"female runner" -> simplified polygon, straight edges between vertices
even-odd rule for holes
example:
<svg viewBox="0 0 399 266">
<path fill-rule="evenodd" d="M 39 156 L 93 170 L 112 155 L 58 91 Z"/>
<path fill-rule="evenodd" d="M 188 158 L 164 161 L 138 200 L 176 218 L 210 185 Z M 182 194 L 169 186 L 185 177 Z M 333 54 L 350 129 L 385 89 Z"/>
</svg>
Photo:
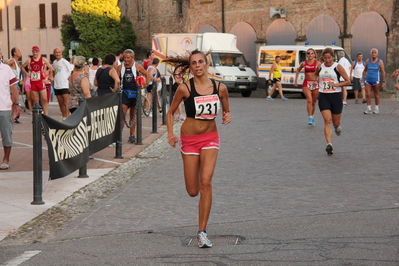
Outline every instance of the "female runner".
<svg viewBox="0 0 399 266">
<path fill-rule="evenodd" d="M 318 100 L 319 108 L 324 120 L 324 131 L 326 142 L 327 142 L 326 151 L 329 156 L 333 155 L 332 136 L 332 132 L 331 123 L 334 126 L 336 135 L 340 136 L 342 131 L 341 124 L 341 115 L 343 106 L 342 97 L 342 89 L 341 87 L 350 85 L 349 78 L 344 68 L 334 61 L 334 52 L 332 48 L 325 48 L 322 53 L 324 59 L 324 63 L 317 67 L 315 83 L 318 81 L 319 85 L 319 96 Z M 339 82 L 341 76 L 345 81 Z"/>
<path fill-rule="evenodd" d="M 305 72 L 305 78 L 302 84 L 302 89 L 305 96 L 307 100 L 308 124 L 309 125 L 315 126 L 314 111 L 315 113 L 315 104 L 318 98 L 319 91 L 318 86 L 313 86 L 315 78 L 315 72 L 317 68 L 321 63 L 316 60 L 317 54 L 315 50 L 311 48 L 309 48 L 306 53 L 307 57 L 307 60 L 301 63 L 297 70 L 295 78 L 294 86 L 296 87 L 298 85 L 297 82 L 300 71 L 304 68 Z"/>
<path fill-rule="evenodd" d="M 181 126 L 180 145 L 184 168 L 184 175 L 187 192 L 192 198 L 200 194 L 199 205 L 199 228 L 197 236 L 198 240 L 198 244 L 200 248 L 212 247 L 212 242 L 207 238 L 206 228 L 212 204 L 212 178 L 215 168 L 220 142 L 215 119 L 222 104 L 222 123 L 227 124 L 231 122 L 231 118 L 228 99 L 228 92 L 226 87 L 223 83 L 216 82 L 208 78 L 208 71 L 209 63 L 205 54 L 195 49 L 190 55 L 188 59 L 183 57 L 170 58 L 164 61 L 175 65 L 178 70 L 184 73 L 189 68 L 193 77 L 188 81 L 179 85 L 174 96 L 171 106 L 167 114 L 168 143 L 174 148 L 179 139 L 173 133 L 174 118 L 174 114 L 183 100 L 185 107 L 187 117 Z"/>
</svg>

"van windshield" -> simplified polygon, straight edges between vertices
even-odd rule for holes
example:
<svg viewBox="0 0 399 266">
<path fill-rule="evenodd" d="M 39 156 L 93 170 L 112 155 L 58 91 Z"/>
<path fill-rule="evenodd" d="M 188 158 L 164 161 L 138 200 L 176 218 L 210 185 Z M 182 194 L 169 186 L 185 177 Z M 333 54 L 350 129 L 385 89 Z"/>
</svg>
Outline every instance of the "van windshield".
<svg viewBox="0 0 399 266">
<path fill-rule="evenodd" d="M 281 66 L 286 67 L 295 67 L 296 53 L 296 51 L 290 50 L 262 50 L 260 56 L 260 65 L 270 65 L 274 63 L 275 62 L 275 58 L 276 56 L 280 56 L 281 57 L 280 64 Z"/>
<path fill-rule="evenodd" d="M 243 67 L 247 66 L 247 63 L 245 58 L 242 54 L 230 53 L 211 53 L 212 61 L 213 65 L 216 66 L 236 66 Z"/>
</svg>

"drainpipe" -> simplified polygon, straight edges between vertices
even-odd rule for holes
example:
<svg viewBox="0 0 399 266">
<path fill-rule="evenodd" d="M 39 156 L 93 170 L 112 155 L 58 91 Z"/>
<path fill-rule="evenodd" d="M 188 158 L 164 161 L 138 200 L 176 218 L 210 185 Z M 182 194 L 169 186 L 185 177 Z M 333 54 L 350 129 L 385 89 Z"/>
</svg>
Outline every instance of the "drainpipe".
<svg viewBox="0 0 399 266">
<path fill-rule="evenodd" d="M 343 26 L 344 30 L 343 35 L 344 35 L 343 37 L 345 38 L 347 35 L 347 0 L 344 0 L 343 15 Z M 343 48 L 345 48 L 344 46 L 344 38 L 342 43 Z"/>
<path fill-rule="evenodd" d="M 7 24 L 7 50 L 8 48 L 7 53 L 8 51 L 7 55 L 7 58 L 10 58 L 10 38 L 9 21 L 9 9 L 8 0 L 5 0 L 6 8 Z"/>
<path fill-rule="evenodd" d="M 222 33 L 225 33 L 225 11 L 224 0 L 222 0 Z"/>
</svg>

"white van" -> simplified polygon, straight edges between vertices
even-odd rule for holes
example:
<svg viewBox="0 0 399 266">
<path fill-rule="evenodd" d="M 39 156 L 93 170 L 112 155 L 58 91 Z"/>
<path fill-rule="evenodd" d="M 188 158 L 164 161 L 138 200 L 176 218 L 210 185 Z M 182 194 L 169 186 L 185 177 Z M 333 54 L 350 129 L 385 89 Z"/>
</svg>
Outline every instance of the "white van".
<svg viewBox="0 0 399 266">
<path fill-rule="evenodd" d="M 237 47 L 237 36 L 227 33 L 217 33 L 211 32 L 209 33 L 179 33 L 175 34 L 159 33 L 153 35 L 152 46 L 152 50 L 156 57 L 160 58 L 161 61 L 169 56 L 186 55 L 193 50 L 198 49 L 201 51 L 211 51 L 209 58 L 211 64 L 208 70 L 209 77 L 225 84 L 229 92 L 239 92 L 245 97 L 249 97 L 253 91 L 257 89 L 258 82 L 256 73 L 249 67 L 245 58 L 241 51 Z M 169 77 L 172 69 L 163 63 L 158 66 L 162 76 L 165 76 L 168 84 Z"/>
<path fill-rule="evenodd" d="M 320 57 L 322 52 L 327 46 L 334 50 L 334 61 L 338 63 L 338 52 L 343 51 L 345 52 L 345 56 L 351 64 L 352 61 L 342 47 L 335 46 L 313 45 L 271 45 L 269 46 L 261 46 L 258 55 L 257 66 L 258 74 L 261 84 L 265 84 L 269 77 L 270 68 L 275 61 L 276 56 L 281 56 L 280 64 L 282 67 L 282 80 L 281 80 L 283 91 L 292 92 L 302 92 L 302 83 L 304 79 L 304 69 L 302 69 L 298 77 L 298 86 L 296 87 L 292 84 L 294 84 L 296 72 L 301 62 L 306 61 L 306 52 L 309 48 L 313 48 L 317 53 L 317 61 Z M 351 86 L 346 86 L 348 91 L 354 88 Z M 272 97 L 276 97 L 278 93 L 276 90 Z"/>
</svg>

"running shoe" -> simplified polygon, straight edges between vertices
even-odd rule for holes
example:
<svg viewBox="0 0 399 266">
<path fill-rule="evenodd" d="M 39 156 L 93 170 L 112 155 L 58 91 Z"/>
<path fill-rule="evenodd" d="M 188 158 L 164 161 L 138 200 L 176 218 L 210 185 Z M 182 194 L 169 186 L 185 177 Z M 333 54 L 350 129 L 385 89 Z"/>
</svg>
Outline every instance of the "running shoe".
<svg viewBox="0 0 399 266">
<path fill-rule="evenodd" d="M 333 155 L 333 148 L 331 144 L 328 144 L 326 148 L 326 151 L 329 156 Z"/>
<path fill-rule="evenodd" d="M 367 101 L 364 99 L 363 98 L 362 104 L 366 103 Z"/>
<path fill-rule="evenodd" d="M 315 126 L 315 120 L 313 116 L 312 119 L 312 126 Z"/>
<path fill-rule="evenodd" d="M 308 125 L 312 125 L 312 117 L 309 117 L 308 120 Z"/>
<path fill-rule="evenodd" d="M 365 110 L 367 111 L 364 111 L 364 114 L 372 114 L 371 107 L 369 107 Z"/>
<path fill-rule="evenodd" d="M 208 238 L 206 233 L 204 232 L 200 232 L 200 234 L 199 232 L 197 236 L 198 244 L 199 248 L 208 248 L 212 247 L 212 243 L 211 242 Z"/>
<path fill-rule="evenodd" d="M 347 106 L 347 102 L 343 102 L 343 106 Z"/>
<path fill-rule="evenodd" d="M 129 135 L 128 142 L 129 143 L 130 143 L 134 144 L 136 141 L 136 139 L 134 135 L 130 136 Z"/>
<path fill-rule="evenodd" d="M 377 106 L 375 106 L 375 108 L 373 112 L 373 114 L 378 114 L 379 112 L 379 107 Z"/>
<path fill-rule="evenodd" d="M 335 132 L 337 136 L 340 136 L 342 131 L 342 130 L 341 126 L 337 126 L 339 127 L 335 127 Z"/>
<path fill-rule="evenodd" d="M 274 100 L 271 96 L 267 96 L 266 99 L 267 100 Z"/>
<path fill-rule="evenodd" d="M 288 98 L 286 97 L 282 97 L 284 98 L 280 98 L 284 101 L 288 100 Z"/>
</svg>

